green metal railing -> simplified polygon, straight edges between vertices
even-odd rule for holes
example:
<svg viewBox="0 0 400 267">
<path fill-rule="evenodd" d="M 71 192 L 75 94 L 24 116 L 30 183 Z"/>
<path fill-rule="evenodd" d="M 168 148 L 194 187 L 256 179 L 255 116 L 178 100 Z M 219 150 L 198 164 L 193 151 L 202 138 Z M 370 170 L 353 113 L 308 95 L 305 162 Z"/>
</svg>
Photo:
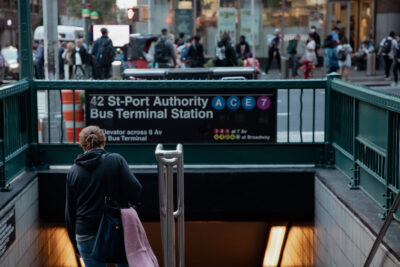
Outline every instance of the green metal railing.
<svg viewBox="0 0 400 267">
<path fill-rule="evenodd" d="M 88 92 L 92 90 L 99 91 L 122 90 L 141 95 L 174 94 L 204 95 L 212 93 L 225 94 L 256 94 L 267 93 L 272 90 L 277 90 L 278 100 L 278 122 L 277 143 L 254 144 L 250 143 L 232 144 L 197 143 L 185 143 L 186 163 L 191 164 L 309 164 L 315 165 L 324 163 L 324 111 L 326 79 L 301 81 L 297 80 L 285 81 L 281 80 L 271 81 L 164 81 L 61 81 L 35 81 L 33 85 L 36 92 L 40 92 L 44 95 L 49 92 L 64 90 L 84 90 Z M 77 144 L 66 142 L 65 138 L 58 138 L 54 141 L 49 138 L 44 142 L 37 145 L 44 165 L 70 165 L 74 158 L 81 151 Z M 144 164 L 154 164 L 154 151 L 155 143 L 137 144 L 110 144 L 106 146 L 109 150 L 123 154 L 130 163 L 139 165 Z M 41 127 L 49 129 L 51 123 L 47 120 L 47 127 Z M 300 150 L 305 152 L 301 155 L 296 152 Z M 57 112 L 62 113 L 61 104 Z M 46 109 L 44 113 L 50 113 Z M 62 155 L 57 152 L 63 151 Z"/>
<path fill-rule="evenodd" d="M 254 94 L 266 93 L 272 90 L 277 90 L 277 143 L 246 143 L 225 144 L 207 143 L 185 143 L 186 164 L 236 165 L 245 164 L 270 164 L 335 166 L 350 180 L 349 187 L 362 189 L 382 207 L 384 217 L 399 190 L 400 99 L 360 86 L 344 82 L 332 75 L 326 79 L 316 80 L 299 80 L 241 81 L 61 81 L 23 81 L 0 88 L 0 108 L 2 112 L 0 119 L 0 186 L 3 190 L 8 188 L 10 180 L 28 167 L 39 168 L 46 168 L 50 165 L 70 165 L 81 150 L 76 142 L 68 143 L 63 136 L 55 141 L 38 142 L 38 92 L 59 92 L 63 89 L 93 91 L 123 90 L 142 95 L 171 94 L 184 93 L 195 95 L 214 93 L 237 94 L 241 93 Z M 106 149 L 123 154 L 131 165 L 154 165 L 154 151 L 155 143 L 135 144 L 112 143 Z M 43 109 L 44 113 L 57 112 L 62 115 L 62 103 L 55 110 Z M 59 131 L 64 132 L 62 116 L 59 122 Z M 48 130 L 54 122 L 47 120 Z"/>
<path fill-rule="evenodd" d="M 25 81 L 22 81 L 15 84 L 1 87 L 0 90 L 0 106 L 1 112 L 0 123 L 1 127 L 0 138 L 0 190 L 9 190 L 9 186 L 8 181 L 17 175 L 27 167 L 27 151 L 29 147 L 29 118 L 28 114 L 29 90 L 30 89 L 29 82 Z"/>
<path fill-rule="evenodd" d="M 331 110 L 332 124 L 332 145 L 334 149 L 335 161 L 335 167 L 341 171 L 350 181 L 349 188 L 359 188 L 364 191 L 382 207 L 384 211 L 380 216 L 385 217 L 396 195 L 399 191 L 399 129 L 400 99 L 396 97 L 385 94 L 361 86 L 350 84 L 335 78 L 331 84 L 331 104 L 336 108 Z"/>
</svg>

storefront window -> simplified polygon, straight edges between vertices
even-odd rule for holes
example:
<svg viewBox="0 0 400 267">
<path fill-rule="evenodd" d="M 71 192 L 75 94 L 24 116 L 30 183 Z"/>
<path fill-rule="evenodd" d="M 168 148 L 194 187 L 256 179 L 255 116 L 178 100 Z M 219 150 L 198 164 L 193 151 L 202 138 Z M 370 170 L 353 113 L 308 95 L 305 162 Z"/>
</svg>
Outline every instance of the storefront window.
<svg viewBox="0 0 400 267">
<path fill-rule="evenodd" d="M 298 33 L 302 35 L 302 39 L 305 40 L 311 26 L 316 26 L 320 35 L 325 35 L 324 31 L 326 22 L 326 4 L 327 0 L 286 0 L 284 10 L 282 10 L 282 0 L 254 0 L 255 4 L 254 17 L 251 12 L 251 2 L 247 0 L 198 0 L 196 26 L 196 33 L 201 36 L 204 44 L 206 55 L 210 57 L 214 56 L 216 44 L 224 32 L 229 34 L 233 43 L 235 43 L 239 40 L 239 36 L 243 35 L 253 48 L 252 27 L 255 34 L 254 45 L 256 56 L 261 57 L 266 57 L 268 53 L 268 43 L 275 29 L 280 28 L 284 34 L 284 44 L 296 34 Z M 285 16 L 282 21 L 282 14 Z"/>
</svg>

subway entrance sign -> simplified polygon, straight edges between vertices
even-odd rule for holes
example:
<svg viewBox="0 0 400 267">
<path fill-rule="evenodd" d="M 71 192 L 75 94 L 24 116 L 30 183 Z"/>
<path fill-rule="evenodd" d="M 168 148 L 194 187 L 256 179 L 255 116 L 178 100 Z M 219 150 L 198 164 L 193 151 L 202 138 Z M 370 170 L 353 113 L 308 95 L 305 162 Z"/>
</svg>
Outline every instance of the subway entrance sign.
<svg viewBox="0 0 400 267">
<path fill-rule="evenodd" d="M 97 125 L 103 129 L 107 137 L 107 143 L 155 143 L 159 142 L 168 143 L 276 143 L 276 90 L 270 90 L 266 93 L 259 94 L 245 93 L 236 93 L 189 94 L 182 93 L 172 94 L 154 94 L 150 95 L 137 93 L 127 90 L 106 92 L 102 90 L 86 91 L 86 119 L 87 125 Z"/>
</svg>

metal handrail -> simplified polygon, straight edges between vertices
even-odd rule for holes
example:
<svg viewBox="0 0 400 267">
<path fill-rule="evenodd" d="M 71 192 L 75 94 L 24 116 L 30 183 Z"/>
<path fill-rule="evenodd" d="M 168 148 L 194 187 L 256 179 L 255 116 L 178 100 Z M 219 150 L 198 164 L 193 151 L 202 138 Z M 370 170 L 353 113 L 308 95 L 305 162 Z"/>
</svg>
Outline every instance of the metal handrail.
<svg viewBox="0 0 400 267">
<path fill-rule="evenodd" d="M 394 215 L 396 211 L 400 204 L 400 193 L 398 193 L 391 207 L 388 212 L 387 216 L 384 223 L 381 228 L 375 241 L 365 262 L 363 266 L 366 267 L 370 266 L 375 255 L 383 239 L 383 238 L 387 231 L 394 217 Z"/>
<path fill-rule="evenodd" d="M 184 184 L 183 161 L 183 148 L 182 144 L 178 144 L 175 150 L 163 150 L 163 144 L 158 144 L 156 148 L 155 154 L 158 164 L 159 194 L 160 210 L 161 232 L 162 236 L 163 258 L 165 267 L 176 267 L 175 250 L 175 219 L 177 219 L 178 229 L 179 255 L 179 266 L 184 267 L 184 256 L 185 252 L 184 235 Z M 174 182 L 173 169 L 176 164 L 177 168 L 177 205 L 178 207 L 176 211 L 173 210 L 174 190 Z"/>
</svg>

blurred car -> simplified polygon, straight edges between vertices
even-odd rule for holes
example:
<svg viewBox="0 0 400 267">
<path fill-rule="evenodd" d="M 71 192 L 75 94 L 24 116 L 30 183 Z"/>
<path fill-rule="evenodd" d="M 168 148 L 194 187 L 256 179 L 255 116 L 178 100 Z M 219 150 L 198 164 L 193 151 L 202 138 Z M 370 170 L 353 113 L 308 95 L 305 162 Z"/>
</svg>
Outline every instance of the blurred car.
<svg viewBox="0 0 400 267">
<path fill-rule="evenodd" d="M 6 47 L 4 47 L 1 51 L 5 59 L 5 75 L 4 79 L 7 80 L 11 79 L 14 80 L 18 80 L 19 78 L 19 70 L 18 53 L 18 49 L 14 47 L 10 46 Z"/>
</svg>

